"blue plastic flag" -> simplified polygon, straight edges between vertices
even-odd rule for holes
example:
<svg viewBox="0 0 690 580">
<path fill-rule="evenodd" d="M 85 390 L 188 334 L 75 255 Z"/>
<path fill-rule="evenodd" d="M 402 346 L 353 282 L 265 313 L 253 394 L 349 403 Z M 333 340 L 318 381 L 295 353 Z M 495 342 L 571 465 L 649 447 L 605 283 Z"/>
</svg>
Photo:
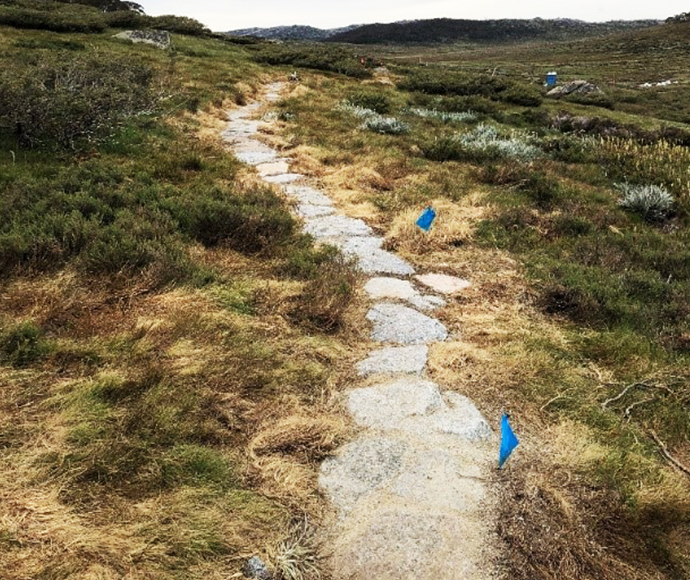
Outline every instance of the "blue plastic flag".
<svg viewBox="0 0 690 580">
<path fill-rule="evenodd" d="M 436 213 L 433 208 L 430 206 L 428 206 L 416 221 L 416 225 L 426 232 L 428 232 L 431 227 L 436 216 Z"/>
<path fill-rule="evenodd" d="M 519 442 L 512 430 L 509 421 L 508 416 L 504 414 L 502 417 L 501 426 L 501 441 L 499 457 L 499 468 L 502 468 L 505 463 L 512 452 L 517 446 Z"/>
</svg>

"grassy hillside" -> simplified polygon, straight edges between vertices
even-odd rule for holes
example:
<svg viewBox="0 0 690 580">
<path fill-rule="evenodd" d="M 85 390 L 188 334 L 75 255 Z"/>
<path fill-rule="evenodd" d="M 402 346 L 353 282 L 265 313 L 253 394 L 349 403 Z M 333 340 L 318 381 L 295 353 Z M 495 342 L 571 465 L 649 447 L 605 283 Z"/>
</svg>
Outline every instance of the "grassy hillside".
<svg viewBox="0 0 690 580">
<path fill-rule="evenodd" d="M 300 231 L 284 199 L 256 181 L 221 147 L 222 111 L 245 101 L 273 72 L 259 67 L 245 48 L 217 40 L 174 35 L 171 52 L 112 39 L 115 29 L 96 33 L 68 33 L 0 27 L 0 420 L 0 575 L 3 579 L 122 578 L 226 578 L 238 572 L 246 558 L 254 554 L 292 570 L 314 554 L 303 524 L 318 519 L 322 503 L 315 491 L 315 465 L 345 431 L 345 423 L 333 413 L 330 393 L 339 383 L 341 366 L 348 363 L 346 313 L 353 287 L 353 273 L 334 250 L 317 250 Z"/>
<path fill-rule="evenodd" d="M 329 37 L 327 41 L 359 44 L 475 42 L 484 43 L 499 43 L 522 42 L 532 40 L 562 40 L 604 35 L 618 31 L 653 26 L 657 21 L 616 21 L 601 23 L 591 23 L 568 19 L 543 20 L 539 18 L 528 20 L 509 19 L 491 20 L 471 20 L 440 18 L 397 23 L 364 25 Z"/>
<path fill-rule="evenodd" d="M 686 82 L 687 51 L 661 51 L 681 44 L 685 28 L 667 27 L 593 43 L 445 52 L 415 52 L 386 48 L 390 73 L 364 67 L 347 48 L 235 43 L 174 33 L 170 52 L 118 41 L 110 28 L 57 33 L 18 19 L 0 29 L 0 455 L 0 575 L 3 579 L 122 578 L 236 578 L 246 557 L 259 553 L 286 579 L 308 570 L 316 557 L 310 528 L 325 510 L 315 482 L 319 461 L 349 433 L 336 401 L 349 380 L 362 338 L 353 270 L 333 249 L 315 248 L 300 232 L 283 197 L 261 185 L 221 147 L 222 111 L 250 99 L 262 83 L 299 68 L 303 83 L 278 103 L 281 135 L 266 135 L 293 159 L 294 166 L 320 180 L 348 213 L 365 216 L 416 269 L 469 277 L 473 286 L 439 313 L 457 339 L 432 348 L 429 371 L 436 381 L 475 400 L 495 427 L 502 411 L 510 411 L 522 443 L 508 470 L 496 474 L 495 487 L 502 494 L 499 558 L 508 579 L 679 579 L 690 576 L 690 453 L 690 173 L 690 127 L 680 92 L 637 88 L 649 73 Z M 544 98 L 540 75 L 556 62 L 564 77 L 616 78 L 620 89 L 598 99 L 554 101 Z M 413 220 L 430 203 L 439 217 L 429 235 L 416 231 Z M 61 23 L 104 17 L 69 7 Z"/>
</svg>

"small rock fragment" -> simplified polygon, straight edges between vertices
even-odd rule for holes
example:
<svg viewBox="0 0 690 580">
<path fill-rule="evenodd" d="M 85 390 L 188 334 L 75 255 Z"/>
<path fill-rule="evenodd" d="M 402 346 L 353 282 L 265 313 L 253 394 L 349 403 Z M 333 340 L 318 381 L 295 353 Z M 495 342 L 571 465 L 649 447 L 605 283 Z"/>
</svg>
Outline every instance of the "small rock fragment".
<svg viewBox="0 0 690 580">
<path fill-rule="evenodd" d="M 254 556 L 245 563 L 242 568 L 242 572 L 244 576 L 251 579 L 266 580 L 271 580 L 272 577 L 265 563 L 258 557 Z"/>
</svg>

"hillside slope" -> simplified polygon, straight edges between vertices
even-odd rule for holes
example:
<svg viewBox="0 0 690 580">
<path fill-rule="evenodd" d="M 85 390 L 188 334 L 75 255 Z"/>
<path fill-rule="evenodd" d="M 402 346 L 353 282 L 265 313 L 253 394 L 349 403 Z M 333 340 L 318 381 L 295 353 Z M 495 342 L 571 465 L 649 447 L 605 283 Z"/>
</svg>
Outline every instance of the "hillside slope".
<svg viewBox="0 0 690 580">
<path fill-rule="evenodd" d="M 632 21 L 613 21 L 602 23 L 592 23 L 569 19 L 561 19 L 547 20 L 539 18 L 528 20 L 507 19 L 493 20 L 470 20 L 441 18 L 397 23 L 364 25 L 353 30 L 330 36 L 329 41 L 361 44 L 376 43 L 432 43 L 464 41 L 469 42 L 505 42 L 524 41 L 541 39 L 560 40 L 602 35 L 622 30 L 650 27 L 660 23 L 654 20 Z"/>
<path fill-rule="evenodd" d="M 310 26 L 296 25 L 281 26 L 266 28 L 250 28 L 228 31 L 227 34 L 234 36 L 252 36 L 266 39 L 287 40 L 305 40 L 318 41 L 327 39 L 334 35 L 348 32 L 359 27 L 361 25 L 353 25 L 330 29 L 322 29 Z"/>
</svg>

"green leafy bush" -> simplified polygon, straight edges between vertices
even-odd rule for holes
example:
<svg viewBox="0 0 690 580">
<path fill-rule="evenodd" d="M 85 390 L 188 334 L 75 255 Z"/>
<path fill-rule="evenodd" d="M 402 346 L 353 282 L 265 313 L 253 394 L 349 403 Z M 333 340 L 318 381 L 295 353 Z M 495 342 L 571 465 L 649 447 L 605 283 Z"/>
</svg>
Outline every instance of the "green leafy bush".
<svg viewBox="0 0 690 580">
<path fill-rule="evenodd" d="M 181 231 L 207 246 L 224 245 L 241 252 L 249 254 L 274 251 L 292 241 L 296 231 L 296 222 L 285 208 L 282 200 L 269 189 L 258 189 L 242 194 L 233 194 L 219 188 L 211 188 L 203 192 L 193 191 L 172 199 L 166 202 Z"/>
<path fill-rule="evenodd" d="M 391 104 L 389 99 L 386 95 L 379 93 L 359 91 L 349 96 L 347 100 L 353 105 L 363 108 L 372 110 L 379 114 L 384 115 L 391 111 Z"/>
<path fill-rule="evenodd" d="M 25 366 L 45 355 L 48 351 L 48 346 L 44 339 L 42 330 L 32 322 L 25 322 L 4 330 L 0 332 L 0 361 L 7 362 L 14 366 L 21 367 Z"/>
<path fill-rule="evenodd" d="M 276 65 L 288 65 L 338 73 L 357 78 L 368 78 L 372 76 L 370 71 L 361 64 L 355 53 L 343 48 L 339 47 L 321 45 L 317 46 L 288 43 L 279 45 L 268 44 L 252 47 L 256 52 L 255 58 L 258 62 Z"/>
<path fill-rule="evenodd" d="M 118 123 L 131 116 L 151 109 L 157 100 L 152 88 L 153 73 L 150 68 L 130 61 L 114 61 L 108 58 L 95 56 L 76 56 L 71 53 L 58 53 L 52 57 L 45 56 L 27 63 L 19 70 L 6 71 L 0 75 L 0 118 L 20 145 L 32 147 L 40 146 L 49 147 L 75 148 L 82 142 L 93 142 L 109 137 Z"/>
<path fill-rule="evenodd" d="M 105 30 L 106 24 L 100 12 L 94 8 L 79 5 L 75 6 L 62 4 L 55 2 L 45 2 L 43 3 L 30 3 L 31 7 L 11 6 L 0 6 L 0 25 L 4 25 L 24 29 L 39 29 L 57 32 L 67 32 L 90 33 L 101 32 Z"/>
<path fill-rule="evenodd" d="M 483 97 L 498 101 L 502 101 L 525 106 L 539 106 L 542 101 L 541 95 L 537 89 L 531 86 L 517 83 L 504 77 L 469 73 L 439 69 L 430 70 L 413 70 L 398 84 L 398 88 L 409 91 L 418 91 L 426 94 L 462 97 Z"/>
</svg>

